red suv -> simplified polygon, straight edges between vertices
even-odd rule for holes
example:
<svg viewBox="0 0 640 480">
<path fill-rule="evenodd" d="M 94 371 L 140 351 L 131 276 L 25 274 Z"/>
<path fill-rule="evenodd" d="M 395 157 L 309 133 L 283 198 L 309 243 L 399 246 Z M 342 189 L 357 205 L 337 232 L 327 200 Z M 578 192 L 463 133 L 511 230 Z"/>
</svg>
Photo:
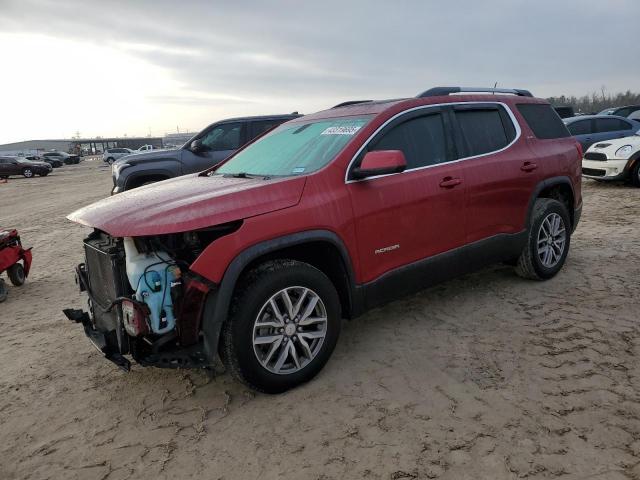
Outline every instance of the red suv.
<svg viewBox="0 0 640 480">
<path fill-rule="evenodd" d="M 84 325 L 85 331 L 106 357 L 128 371 L 130 356 L 140 364 L 161 367 L 211 367 L 218 354 L 232 375 L 256 390 L 279 393 L 313 378 L 329 359 L 339 336 L 342 318 L 354 318 L 373 307 L 435 283 L 498 262 L 511 262 L 522 277 L 541 280 L 553 277 L 564 264 L 581 210 L 581 149 L 549 104 L 524 90 L 439 87 L 409 99 L 350 102 L 284 123 L 238 151 L 222 164 L 201 173 L 173 179 L 108 198 L 70 214 L 69 219 L 95 229 L 84 242 L 86 261 L 75 269 L 80 288 L 89 295 L 89 311 L 65 309 L 67 317 Z"/>
</svg>

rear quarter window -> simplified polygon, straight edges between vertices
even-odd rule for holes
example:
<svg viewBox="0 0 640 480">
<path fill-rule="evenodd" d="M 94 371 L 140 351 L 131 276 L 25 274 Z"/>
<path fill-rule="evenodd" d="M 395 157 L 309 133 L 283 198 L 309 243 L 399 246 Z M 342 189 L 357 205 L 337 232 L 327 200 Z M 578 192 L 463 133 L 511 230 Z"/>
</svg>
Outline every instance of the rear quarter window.
<svg viewBox="0 0 640 480">
<path fill-rule="evenodd" d="M 571 136 L 569 131 L 553 108 L 548 104 L 516 104 L 517 108 L 535 135 L 537 139 L 548 139 L 565 138 Z"/>
</svg>

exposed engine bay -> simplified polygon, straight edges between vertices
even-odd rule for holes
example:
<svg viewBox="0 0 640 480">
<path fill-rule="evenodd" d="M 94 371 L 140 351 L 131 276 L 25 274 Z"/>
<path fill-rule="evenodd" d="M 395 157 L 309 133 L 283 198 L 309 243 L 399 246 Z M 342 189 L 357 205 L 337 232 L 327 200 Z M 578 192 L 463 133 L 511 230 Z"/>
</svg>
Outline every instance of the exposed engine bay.
<svg viewBox="0 0 640 480">
<path fill-rule="evenodd" d="M 98 350 L 124 370 L 129 370 L 130 362 L 124 355 L 129 355 L 141 365 L 174 368 L 209 366 L 212 360 L 203 349 L 202 323 L 207 296 L 216 290 L 216 285 L 190 271 L 189 267 L 205 248 L 216 239 L 239 228 L 240 221 L 198 231 L 145 237 L 115 238 L 96 229 L 84 242 L 85 262 L 76 267 L 76 277 L 80 290 L 87 293 L 88 311 L 69 309 L 63 311 L 70 320 L 83 324 L 86 333 Z"/>
</svg>

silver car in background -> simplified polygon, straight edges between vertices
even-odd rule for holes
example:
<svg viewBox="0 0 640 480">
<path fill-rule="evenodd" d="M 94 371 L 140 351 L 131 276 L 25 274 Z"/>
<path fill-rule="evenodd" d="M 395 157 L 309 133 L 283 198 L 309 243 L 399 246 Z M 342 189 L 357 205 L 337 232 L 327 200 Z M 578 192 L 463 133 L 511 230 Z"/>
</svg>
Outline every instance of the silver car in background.
<svg viewBox="0 0 640 480">
<path fill-rule="evenodd" d="M 117 160 L 127 155 L 134 153 L 134 151 L 130 149 L 126 148 L 110 148 L 104 150 L 103 157 L 103 161 L 107 163 L 112 164 Z"/>
</svg>

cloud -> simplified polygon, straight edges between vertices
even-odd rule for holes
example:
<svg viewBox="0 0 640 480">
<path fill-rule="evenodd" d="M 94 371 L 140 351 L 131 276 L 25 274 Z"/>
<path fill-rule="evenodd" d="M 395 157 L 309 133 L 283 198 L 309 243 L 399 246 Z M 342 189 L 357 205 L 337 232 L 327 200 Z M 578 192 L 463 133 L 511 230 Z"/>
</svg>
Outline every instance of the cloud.
<svg viewBox="0 0 640 480">
<path fill-rule="evenodd" d="M 172 71 L 192 89 L 243 95 L 268 90 L 278 95 L 295 90 L 315 93 L 319 87 L 334 93 L 410 93 L 428 87 L 430 81 L 482 84 L 507 81 L 534 89 L 556 79 L 563 90 L 570 91 L 589 75 L 594 85 L 616 82 L 619 75 L 626 79 L 637 77 L 640 67 L 630 61 L 636 52 L 633 41 L 640 5 L 632 0 L 600 1 L 596 0 L 550 1 L 499 0 L 455 2 L 401 1 L 302 2 L 118 1 L 103 2 L 72 0 L 3 0 L 0 24 L 3 30 L 31 30 L 50 35 L 73 38 L 83 42 L 109 43 Z M 606 37 L 595 32 L 611 32 Z"/>
<path fill-rule="evenodd" d="M 235 113 L 233 105 L 292 105 L 306 111 L 351 98 L 381 98 L 410 96 L 435 85 L 498 85 L 528 88 L 538 95 L 582 94 L 606 84 L 610 91 L 633 89 L 640 74 L 635 41 L 640 5 L 636 0 L 569 0 L 561 2 L 546 0 L 427 1 L 423 0 L 324 2 L 276 1 L 223 1 L 113 0 L 108 2 L 85 0 L 0 0 L 0 31 L 45 35 L 114 49 L 154 65 L 172 77 L 183 90 L 148 97 L 148 101 L 168 104 L 208 105 L 220 99 Z"/>
</svg>

